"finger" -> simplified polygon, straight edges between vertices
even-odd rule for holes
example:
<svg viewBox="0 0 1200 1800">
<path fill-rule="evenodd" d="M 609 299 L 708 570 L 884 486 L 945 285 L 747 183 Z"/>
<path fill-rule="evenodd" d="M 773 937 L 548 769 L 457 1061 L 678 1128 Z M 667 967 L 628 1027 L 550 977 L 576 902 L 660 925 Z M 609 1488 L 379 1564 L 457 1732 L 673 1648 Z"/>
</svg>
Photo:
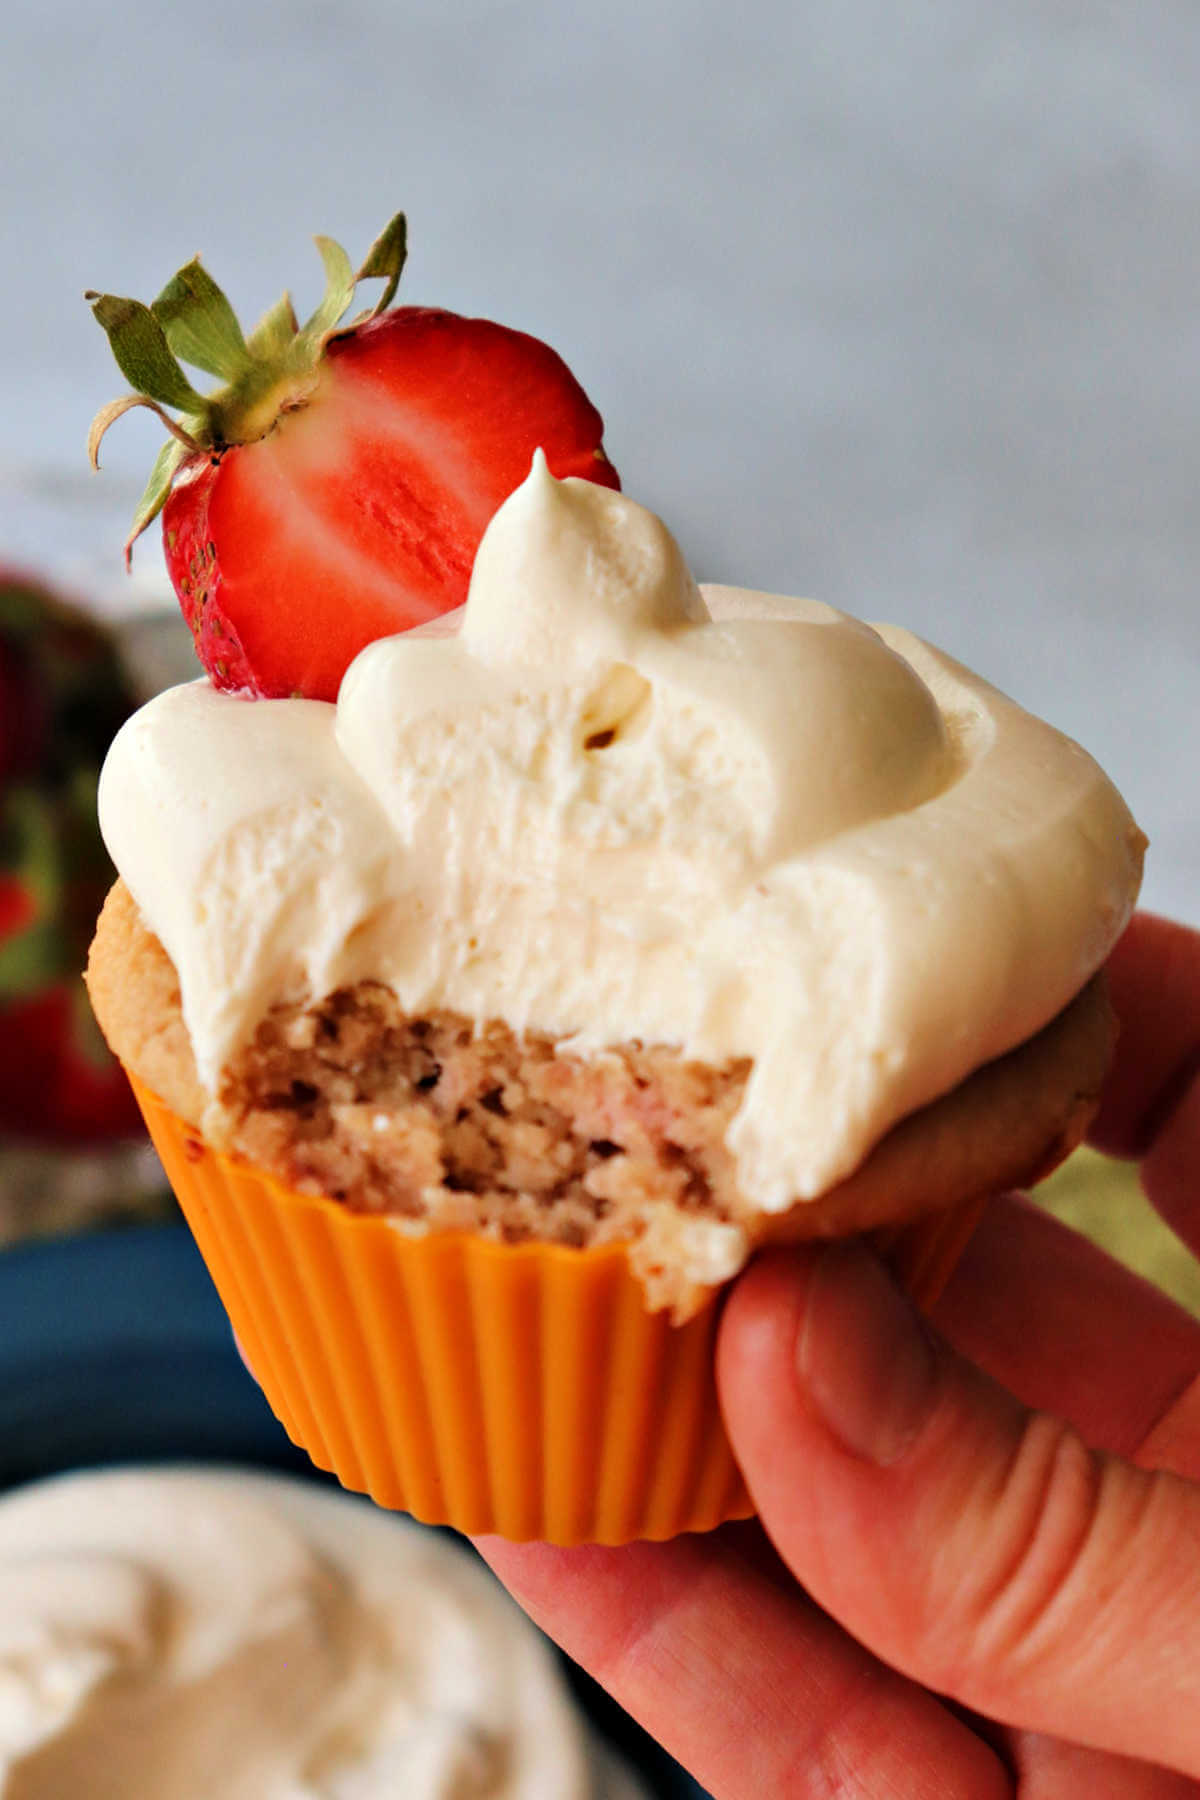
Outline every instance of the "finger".
<svg viewBox="0 0 1200 1800">
<path fill-rule="evenodd" d="M 1200 1054 L 1196 1054 L 1177 1083 L 1172 1105 L 1165 1112 L 1141 1165 L 1141 1183 L 1151 1203 L 1193 1251 L 1200 1252 Z"/>
<path fill-rule="evenodd" d="M 1200 933 L 1181 924 L 1146 912 L 1135 915 L 1110 956 L 1106 971 L 1120 1029 L 1113 1065 L 1092 1136 L 1100 1147 L 1125 1156 L 1141 1155 L 1174 1074 L 1200 1050 Z"/>
<path fill-rule="evenodd" d="M 721 1800 L 761 1800 L 764 1795 L 835 1793 L 854 1800 L 953 1800 L 964 1794 L 991 1800 L 1010 1795 L 1009 1779 L 995 1754 L 933 1698 L 914 1687 L 852 1642 L 787 1580 L 777 1580 L 761 1555 L 745 1550 L 746 1532 L 727 1531 L 617 1549 L 559 1550 L 543 1545 L 480 1539 L 479 1549 L 525 1610 Z"/>
<path fill-rule="evenodd" d="M 915 1680 L 1001 1722 L 1200 1774 L 1200 1490 L 1088 1450 L 1068 1425 L 1028 1411 L 924 1328 L 877 1260 L 860 1244 L 765 1257 L 738 1283 L 727 1305 L 718 1344 L 718 1374 L 726 1424 L 764 1525 L 803 1585 L 851 1634 Z"/>
<path fill-rule="evenodd" d="M 1143 1158 L 1143 1181 L 1151 1200 L 1193 1247 L 1200 1247 L 1200 1197 L 1195 1173 L 1200 1152 L 1200 933 L 1166 919 L 1143 913 L 1134 918 L 1108 963 L 1110 987 L 1121 1027 L 1114 1064 L 1091 1135 L 1097 1146 L 1120 1156 Z"/>
<path fill-rule="evenodd" d="M 1014 1733 L 1010 1735 L 1009 1748 L 1021 1800 L 1196 1800 L 1197 1785 L 1189 1776 L 1122 1756 L 1088 1749 L 1038 1734 Z"/>
<path fill-rule="evenodd" d="M 934 1310 L 933 1321 L 955 1347 L 1028 1405 L 1050 1411 L 1071 1422 L 1090 1444 L 1132 1457 L 1200 1372 L 1200 1324 L 1150 1284 L 1129 1272 L 1089 1241 L 1021 1197 L 1009 1196 L 991 1202 Z"/>
</svg>

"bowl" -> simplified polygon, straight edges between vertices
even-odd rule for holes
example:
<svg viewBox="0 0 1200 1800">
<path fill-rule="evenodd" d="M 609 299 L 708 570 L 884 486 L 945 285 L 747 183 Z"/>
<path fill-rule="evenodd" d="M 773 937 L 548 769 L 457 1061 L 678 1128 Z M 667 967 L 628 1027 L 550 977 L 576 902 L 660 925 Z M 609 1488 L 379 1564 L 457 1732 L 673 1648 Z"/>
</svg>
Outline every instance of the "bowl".
<svg viewBox="0 0 1200 1800">
<path fill-rule="evenodd" d="M 180 1225 L 164 1224 L 119 1229 L 11 1248 L 0 1254 L 0 1489 L 74 1468 L 134 1461 L 215 1461 L 283 1471 L 335 1488 L 291 1443 L 241 1364 L 219 1301 L 188 1231 Z M 702 1790 L 597 1685 L 564 1657 L 566 1676 L 590 1721 L 661 1800 L 705 1800 Z"/>
</svg>

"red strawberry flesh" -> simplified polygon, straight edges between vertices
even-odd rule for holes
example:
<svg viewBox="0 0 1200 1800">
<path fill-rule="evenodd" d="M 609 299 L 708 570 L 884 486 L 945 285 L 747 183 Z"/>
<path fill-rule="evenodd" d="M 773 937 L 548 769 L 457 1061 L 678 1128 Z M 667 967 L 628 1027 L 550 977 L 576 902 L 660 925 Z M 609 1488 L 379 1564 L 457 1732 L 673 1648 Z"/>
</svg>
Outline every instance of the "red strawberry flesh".
<svg viewBox="0 0 1200 1800">
<path fill-rule="evenodd" d="M 216 686 L 276 697 L 298 694 L 333 701 L 349 661 L 370 641 L 411 628 L 463 604 L 479 538 L 498 505 L 526 478 L 535 449 L 543 448 L 553 472 L 618 485 L 615 468 L 598 452 L 603 422 L 557 354 L 533 338 L 490 323 L 428 309 L 396 309 L 331 344 L 316 387 L 304 405 L 283 414 L 267 437 L 196 461 L 178 480 L 163 511 L 168 564 L 204 663 Z"/>
</svg>

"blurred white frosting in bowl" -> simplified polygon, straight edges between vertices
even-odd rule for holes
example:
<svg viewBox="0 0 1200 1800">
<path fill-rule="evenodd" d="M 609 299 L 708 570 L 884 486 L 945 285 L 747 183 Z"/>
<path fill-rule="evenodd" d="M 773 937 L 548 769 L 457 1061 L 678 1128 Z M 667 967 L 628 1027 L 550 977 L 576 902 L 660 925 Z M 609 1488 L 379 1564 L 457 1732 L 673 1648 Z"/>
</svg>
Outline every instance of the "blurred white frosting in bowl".
<svg viewBox="0 0 1200 1800">
<path fill-rule="evenodd" d="M 229 1800 L 532 1800 L 634 1800 L 642 1791 L 610 1755 L 595 1748 L 550 1650 L 477 1563 L 447 1540 L 348 1497 L 286 1478 L 226 1467 L 117 1468 L 67 1475 L 13 1490 L 0 1501 L 0 1795 L 6 1800 L 53 1800 L 83 1792 L 95 1800 L 194 1800 L 198 1793 Z"/>
</svg>

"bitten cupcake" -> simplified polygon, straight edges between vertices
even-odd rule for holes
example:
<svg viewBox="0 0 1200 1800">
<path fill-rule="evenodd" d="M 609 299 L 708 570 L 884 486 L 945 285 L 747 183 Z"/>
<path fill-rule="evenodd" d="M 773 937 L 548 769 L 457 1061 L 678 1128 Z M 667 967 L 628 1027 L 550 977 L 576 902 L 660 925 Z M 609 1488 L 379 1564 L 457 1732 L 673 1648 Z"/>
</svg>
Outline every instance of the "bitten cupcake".
<svg viewBox="0 0 1200 1800">
<path fill-rule="evenodd" d="M 664 524 L 608 485 L 556 477 L 542 454 L 482 533 L 464 611 L 423 630 L 378 635 L 351 658 L 333 697 L 258 698 L 201 681 L 157 697 L 115 740 L 101 781 L 101 827 L 119 873 L 94 942 L 88 981 L 103 1030 L 135 1082 L 167 1170 L 270 1402 L 314 1459 L 382 1503 L 474 1531 L 605 1543 L 709 1527 L 749 1509 L 718 1415 L 710 1362 L 717 1296 L 761 1242 L 888 1231 L 916 1294 L 930 1295 L 988 1195 L 1050 1168 L 1082 1135 L 1112 1048 L 1101 966 L 1134 904 L 1144 842 L 1111 784 L 1080 748 L 905 631 L 864 626 L 824 605 L 696 584 Z"/>
</svg>

